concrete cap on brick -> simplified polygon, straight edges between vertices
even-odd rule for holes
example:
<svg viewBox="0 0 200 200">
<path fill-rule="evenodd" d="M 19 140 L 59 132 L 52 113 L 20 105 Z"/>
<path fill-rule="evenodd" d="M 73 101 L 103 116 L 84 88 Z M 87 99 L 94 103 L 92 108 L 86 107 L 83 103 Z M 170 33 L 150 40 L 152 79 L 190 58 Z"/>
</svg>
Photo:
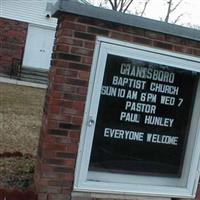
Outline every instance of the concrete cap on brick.
<svg viewBox="0 0 200 200">
<path fill-rule="evenodd" d="M 112 23 L 116 23 L 130 26 L 145 29 L 175 36 L 181 37 L 198 41 L 200 41 L 200 31 L 198 30 L 193 29 L 180 26 L 179 25 L 171 24 L 159 21 L 146 18 L 134 15 L 122 13 L 115 11 L 96 7 L 79 3 L 75 0 L 58 0 L 58 1 L 52 8 L 52 16 L 57 17 L 58 17 L 61 12 L 65 12 L 78 15 L 104 20 L 108 21 Z"/>
</svg>

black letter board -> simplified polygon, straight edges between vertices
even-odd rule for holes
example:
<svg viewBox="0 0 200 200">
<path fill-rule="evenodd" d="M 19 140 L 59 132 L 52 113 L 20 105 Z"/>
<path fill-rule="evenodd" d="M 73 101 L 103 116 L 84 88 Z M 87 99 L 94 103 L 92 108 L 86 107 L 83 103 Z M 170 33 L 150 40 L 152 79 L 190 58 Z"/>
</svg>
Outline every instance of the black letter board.
<svg viewBox="0 0 200 200">
<path fill-rule="evenodd" d="M 159 176 L 180 177 L 181 173 L 190 124 L 193 107 L 198 79 L 198 74 L 191 71 L 139 60 L 127 58 L 109 54 L 107 58 L 103 82 L 97 117 L 89 167 L 90 171 L 103 171 L 107 172 L 144 175 Z"/>
</svg>

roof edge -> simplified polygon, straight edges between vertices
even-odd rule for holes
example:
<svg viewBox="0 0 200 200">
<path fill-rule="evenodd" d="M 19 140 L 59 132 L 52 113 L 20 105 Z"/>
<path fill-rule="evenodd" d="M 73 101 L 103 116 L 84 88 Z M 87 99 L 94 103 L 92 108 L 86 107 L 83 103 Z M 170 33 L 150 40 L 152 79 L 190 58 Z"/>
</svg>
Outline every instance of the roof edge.
<svg viewBox="0 0 200 200">
<path fill-rule="evenodd" d="M 59 17 L 60 12 L 65 12 L 78 15 L 94 18 L 111 22 L 135 27 L 149 30 L 162 33 L 185 38 L 200 41 L 200 31 L 198 30 L 193 29 L 177 25 L 146 18 L 134 15 L 128 14 L 106 9 L 88 5 L 86 5 L 70 0 L 59 0 L 52 9 L 51 13 L 55 17 Z"/>
</svg>

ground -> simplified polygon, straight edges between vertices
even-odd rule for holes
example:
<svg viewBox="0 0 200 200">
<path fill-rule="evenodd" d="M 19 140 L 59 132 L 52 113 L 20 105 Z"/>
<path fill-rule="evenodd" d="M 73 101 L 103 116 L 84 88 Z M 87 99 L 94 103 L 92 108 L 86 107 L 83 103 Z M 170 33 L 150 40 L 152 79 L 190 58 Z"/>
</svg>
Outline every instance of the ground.
<svg viewBox="0 0 200 200">
<path fill-rule="evenodd" d="M 45 89 L 39 89 L 30 87 L 8 84 L 0 83 L 0 150 L 0 187 L 16 187 L 25 188 L 30 186 L 32 181 L 34 169 L 35 158 L 37 151 L 43 108 L 45 93 Z"/>
</svg>

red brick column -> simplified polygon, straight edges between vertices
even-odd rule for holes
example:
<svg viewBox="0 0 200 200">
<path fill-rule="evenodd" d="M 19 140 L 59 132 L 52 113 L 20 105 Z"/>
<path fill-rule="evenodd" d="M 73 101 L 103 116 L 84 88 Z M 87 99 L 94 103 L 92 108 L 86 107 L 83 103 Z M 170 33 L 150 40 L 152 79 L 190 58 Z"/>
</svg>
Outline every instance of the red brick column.
<svg viewBox="0 0 200 200">
<path fill-rule="evenodd" d="M 134 43 L 142 44 L 158 48 L 184 53 L 196 55 L 200 55 L 199 47 L 200 43 L 193 41 L 147 30 L 127 26 L 119 24 L 114 24 L 110 22 L 64 13 L 59 16 L 59 24 L 57 30 L 56 38 L 52 60 L 52 65 L 50 71 L 48 91 L 47 92 L 40 141 L 38 160 L 35 176 L 36 186 L 39 196 L 39 200 L 63 200 L 71 199 L 71 194 L 74 178 L 74 174 L 80 134 L 83 116 L 92 59 L 95 43 L 96 36 L 99 35 Z"/>
<path fill-rule="evenodd" d="M 23 54 L 23 50 L 24 50 L 27 32 L 28 24 L 26 23 L 8 19 L 2 18 L 0 18 L 0 28 L 1 32 L 0 37 L 0 73 L 7 74 L 9 74 L 11 69 L 12 63 L 12 59 L 15 58 L 21 59 Z"/>
</svg>

